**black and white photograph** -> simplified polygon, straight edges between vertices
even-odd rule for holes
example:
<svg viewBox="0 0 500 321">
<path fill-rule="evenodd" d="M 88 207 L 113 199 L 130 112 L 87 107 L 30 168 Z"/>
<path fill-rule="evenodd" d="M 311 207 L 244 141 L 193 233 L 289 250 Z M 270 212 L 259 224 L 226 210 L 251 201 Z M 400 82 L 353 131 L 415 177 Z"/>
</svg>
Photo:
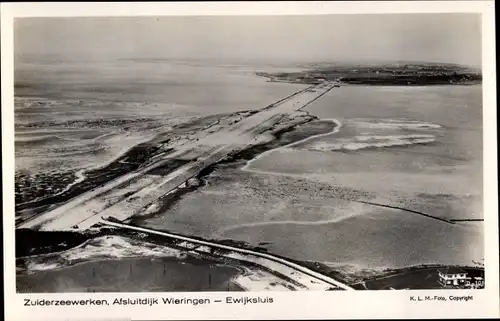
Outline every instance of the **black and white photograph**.
<svg viewBox="0 0 500 321">
<path fill-rule="evenodd" d="M 254 292 L 254 304 L 272 304 L 274 292 L 313 291 L 443 290 L 432 294 L 463 290 L 471 297 L 489 285 L 486 255 L 485 221 L 489 215 L 485 203 L 485 169 L 483 17 L 478 12 L 421 13 L 254 15 L 160 15 L 17 17 L 13 18 L 13 107 L 12 117 L 13 137 L 13 205 L 11 210 L 15 237 L 15 290 L 17 294 Z M 200 299 L 182 299 L 193 305 L 208 303 Z"/>
<path fill-rule="evenodd" d="M 15 21 L 15 187 L 17 291 L 22 292 L 291 291 L 484 288 L 482 178 L 481 16 L 477 14 L 372 15 L 327 16 L 23 18 Z"/>
<path fill-rule="evenodd" d="M 366 4 L 301 3 L 195 4 L 130 3 L 58 5 L 2 4 L 2 156 L 4 279 L 10 320 L 67 318 L 132 319 L 268 318 L 465 317 L 498 316 L 498 197 L 497 190 L 495 80 L 492 4 L 487 1 L 465 2 L 444 3 L 380 2 L 377 6 Z"/>
</svg>

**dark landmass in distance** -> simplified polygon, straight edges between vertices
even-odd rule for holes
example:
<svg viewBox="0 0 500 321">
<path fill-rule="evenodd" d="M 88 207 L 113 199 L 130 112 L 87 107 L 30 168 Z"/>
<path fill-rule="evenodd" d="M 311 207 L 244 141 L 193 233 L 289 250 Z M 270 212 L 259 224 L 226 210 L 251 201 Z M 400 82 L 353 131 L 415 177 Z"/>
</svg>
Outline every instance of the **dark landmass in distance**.
<svg viewBox="0 0 500 321">
<path fill-rule="evenodd" d="M 482 79 L 481 72 L 475 69 L 458 65 L 452 64 L 420 63 L 407 63 L 403 64 L 369 65 L 350 65 L 318 64 L 310 65 L 308 69 L 301 72 L 292 72 L 272 73 L 258 72 L 257 75 L 269 78 L 270 81 L 277 82 L 286 82 L 312 84 L 319 83 L 325 81 L 336 81 L 342 84 L 359 85 L 395 85 L 399 86 L 416 85 L 467 85 L 481 83 Z"/>
</svg>

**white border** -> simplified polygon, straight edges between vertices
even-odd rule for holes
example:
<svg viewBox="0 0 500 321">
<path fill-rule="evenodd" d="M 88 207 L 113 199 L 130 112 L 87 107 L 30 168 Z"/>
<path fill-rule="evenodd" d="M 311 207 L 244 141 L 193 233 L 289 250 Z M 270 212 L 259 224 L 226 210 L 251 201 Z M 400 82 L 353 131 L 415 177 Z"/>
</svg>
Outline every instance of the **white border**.
<svg viewBox="0 0 500 321">
<path fill-rule="evenodd" d="M 285 1 L 275 2 L 224 2 L 202 2 L 194 3 L 184 2 L 170 3 L 144 2 L 126 3 L 106 2 L 90 4 L 81 2 L 75 3 L 30 3 L 6 4 L 11 10 L 12 15 L 16 17 L 31 17 L 112 16 L 134 16 L 183 15 L 281 15 L 334 14 L 354 14 L 367 13 L 371 14 L 384 13 L 428 13 L 451 12 L 457 13 L 484 12 L 487 7 L 492 7 L 492 1 L 366 1 L 344 1 L 340 2 L 306 1 L 289 2 Z"/>
<path fill-rule="evenodd" d="M 136 319 L 235 319 L 354 318 L 442 318 L 499 317 L 498 262 L 498 233 L 496 111 L 494 9 L 494 1 L 475 1 L 381 2 L 371 1 L 367 2 L 297 2 L 151 3 L 1 3 L 2 130 L 2 150 L 4 249 L 4 269 L 6 320 L 57 320 L 75 316 L 79 319 L 98 319 L 115 320 L 121 317 Z M 16 294 L 15 288 L 14 223 L 14 173 L 13 169 L 14 157 L 13 67 L 13 17 L 80 16 L 202 15 L 276 15 L 390 13 L 439 13 L 481 13 L 483 17 L 483 91 L 485 240 L 486 289 L 478 291 L 392 291 L 269 293 L 258 293 L 262 296 L 272 296 L 275 303 L 267 305 L 212 305 L 192 307 L 186 306 L 158 306 L 150 308 L 141 307 L 75 308 L 64 307 L 42 308 L 23 308 L 21 299 L 27 295 Z M 125 297 L 161 297 L 161 294 L 121 294 L 65 294 L 35 295 L 31 297 L 56 298 L 109 298 L 118 296 Z M 409 296 L 433 296 L 466 295 L 474 295 L 473 301 L 458 303 L 433 301 L 410 303 Z M 175 293 L 174 296 L 224 298 L 224 294 L 196 293 Z"/>
</svg>

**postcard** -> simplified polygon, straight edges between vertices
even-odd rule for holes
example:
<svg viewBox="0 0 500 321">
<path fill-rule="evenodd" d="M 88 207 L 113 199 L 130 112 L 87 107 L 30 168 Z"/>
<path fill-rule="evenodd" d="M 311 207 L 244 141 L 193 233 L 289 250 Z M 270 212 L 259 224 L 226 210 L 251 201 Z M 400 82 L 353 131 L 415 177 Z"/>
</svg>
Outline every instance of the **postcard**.
<svg viewBox="0 0 500 321">
<path fill-rule="evenodd" d="M 7 320 L 161 320 L 200 319 L 431 318 L 499 317 L 498 266 L 498 216 L 494 15 L 494 1 L 352 2 L 126 3 L 28 3 L 2 4 L 2 116 L 4 272 Z"/>
</svg>

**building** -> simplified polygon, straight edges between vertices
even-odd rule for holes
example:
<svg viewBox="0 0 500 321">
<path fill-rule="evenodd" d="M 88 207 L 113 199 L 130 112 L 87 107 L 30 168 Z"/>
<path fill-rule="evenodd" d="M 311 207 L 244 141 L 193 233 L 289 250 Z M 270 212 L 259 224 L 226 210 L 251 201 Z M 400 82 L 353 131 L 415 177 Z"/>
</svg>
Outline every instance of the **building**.
<svg viewBox="0 0 500 321">
<path fill-rule="evenodd" d="M 438 283 L 444 287 L 453 287 L 468 288 L 477 289 L 484 288 L 485 284 L 484 280 L 484 276 L 477 276 L 469 277 L 467 272 L 458 267 L 446 267 L 438 270 Z"/>
<path fill-rule="evenodd" d="M 448 268 L 438 269 L 438 281 L 442 286 L 461 287 L 465 287 L 468 280 L 470 284 L 470 278 L 467 277 L 467 272 L 457 267 L 446 267 Z"/>
</svg>

